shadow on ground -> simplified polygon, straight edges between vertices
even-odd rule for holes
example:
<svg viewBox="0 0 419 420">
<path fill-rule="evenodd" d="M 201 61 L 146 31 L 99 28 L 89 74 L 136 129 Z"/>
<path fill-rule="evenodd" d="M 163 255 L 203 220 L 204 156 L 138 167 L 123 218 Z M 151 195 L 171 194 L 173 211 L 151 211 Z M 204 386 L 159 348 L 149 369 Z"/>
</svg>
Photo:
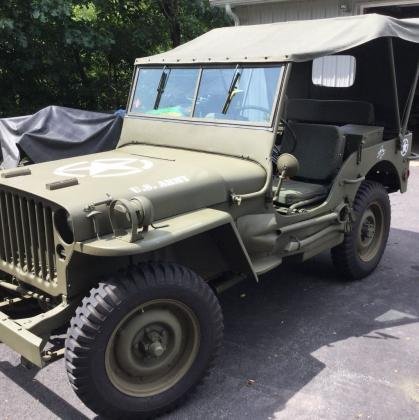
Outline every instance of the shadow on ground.
<svg viewBox="0 0 419 420">
<path fill-rule="evenodd" d="M 283 266 L 263 277 L 259 285 L 249 282 L 227 292 L 221 298 L 225 319 L 225 342 L 222 356 L 213 375 L 181 411 L 175 414 L 176 418 L 194 418 L 200 411 L 205 414 L 205 418 L 240 418 L 267 419 L 282 411 L 289 400 L 325 368 L 325 364 L 311 355 L 323 346 L 333 347 L 337 342 L 351 338 L 362 337 L 376 341 L 378 357 L 380 352 L 379 348 L 381 340 L 399 340 L 395 335 L 373 331 L 417 322 L 419 294 L 419 261 L 417 255 L 419 243 L 419 233 L 392 229 L 385 255 L 380 265 L 372 275 L 362 281 L 347 283 L 339 279 L 327 252 L 300 265 Z M 349 348 L 346 353 L 337 352 L 336 357 L 363 359 L 363 354 L 353 355 L 354 348 Z M 256 380 L 253 386 L 246 386 L 247 379 Z M 325 398 L 334 398 L 331 394 Z"/>
<path fill-rule="evenodd" d="M 419 293 L 419 262 L 415 254 L 419 244 L 419 233 L 392 229 L 386 253 L 379 267 L 373 275 L 361 282 L 346 283 L 339 279 L 332 265 L 328 254 L 323 254 L 300 265 L 286 265 L 264 276 L 259 284 L 248 282 L 239 285 L 225 293 L 221 298 L 225 320 L 225 337 L 224 348 L 215 370 L 188 402 L 166 418 L 186 419 L 205 418 L 240 418 L 267 419 L 283 410 L 289 400 L 325 369 L 326 365 L 312 354 L 324 347 L 333 348 L 337 343 L 348 339 L 359 338 L 373 340 L 380 355 L 379 344 L 385 340 L 399 341 L 399 337 L 391 332 L 378 330 L 417 322 Z M 36 370 L 28 371 L 21 367 L 13 367 L 9 362 L 0 362 L 0 371 L 33 397 L 41 402 L 52 414 L 62 418 L 87 418 L 76 406 L 66 402 L 66 395 L 59 395 L 35 379 Z M 356 353 L 356 348 L 350 347 L 345 354 L 340 349 L 333 357 L 362 359 L 362 355 Z M 253 385 L 246 383 L 250 379 L 255 381 Z M 359 369 L 364 365 L 356 363 Z"/>
<path fill-rule="evenodd" d="M 83 419 L 87 418 L 84 414 L 75 407 L 66 401 L 66 396 L 61 396 L 56 393 L 50 388 L 47 387 L 35 378 L 35 377 L 38 372 L 38 368 L 27 368 L 22 365 L 14 366 L 8 362 L 0 361 L 0 371 L 7 377 L 44 406 L 53 414 L 59 418 L 72 419 Z M 15 399 L 11 399 L 11 405 Z M 36 414 L 33 418 L 37 418 Z"/>
</svg>

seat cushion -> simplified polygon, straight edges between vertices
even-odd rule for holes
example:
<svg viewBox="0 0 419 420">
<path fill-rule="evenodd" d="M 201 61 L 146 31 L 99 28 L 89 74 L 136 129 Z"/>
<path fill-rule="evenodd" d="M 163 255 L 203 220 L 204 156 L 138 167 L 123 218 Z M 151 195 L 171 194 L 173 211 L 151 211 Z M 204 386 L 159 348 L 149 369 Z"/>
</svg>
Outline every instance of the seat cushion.
<svg viewBox="0 0 419 420">
<path fill-rule="evenodd" d="M 313 198 L 317 198 L 320 200 L 326 197 L 328 193 L 328 188 L 324 185 L 309 183 L 293 180 L 284 180 L 282 184 L 281 190 L 278 198 L 278 202 L 284 205 L 289 206 L 302 201 L 309 200 Z"/>
</svg>

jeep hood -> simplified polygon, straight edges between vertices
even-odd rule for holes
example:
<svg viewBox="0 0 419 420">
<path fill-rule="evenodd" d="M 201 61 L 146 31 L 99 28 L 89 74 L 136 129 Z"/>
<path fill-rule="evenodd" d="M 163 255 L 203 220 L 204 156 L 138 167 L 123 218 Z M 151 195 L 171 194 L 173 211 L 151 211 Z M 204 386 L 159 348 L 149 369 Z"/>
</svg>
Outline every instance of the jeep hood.
<svg viewBox="0 0 419 420">
<path fill-rule="evenodd" d="M 130 198 L 134 196 L 147 196 L 153 204 L 155 213 L 155 220 L 161 219 L 228 201 L 230 192 L 241 194 L 257 191 L 263 187 L 266 177 L 266 171 L 258 164 L 247 160 L 207 153 L 146 145 L 127 145 L 117 150 L 29 166 L 31 174 L 17 177 L 1 178 L 1 184 L 25 192 L 25 196 L 36 196 L 65 208 L 72 217 L 77 241 L 92 238 L 91 221 L 85 221 L 86 209 L 89 205 L 110 199 Z M 60 181 L 77 179 L 77 184 L 51 190 L 51 185 Z"/>
</svg>

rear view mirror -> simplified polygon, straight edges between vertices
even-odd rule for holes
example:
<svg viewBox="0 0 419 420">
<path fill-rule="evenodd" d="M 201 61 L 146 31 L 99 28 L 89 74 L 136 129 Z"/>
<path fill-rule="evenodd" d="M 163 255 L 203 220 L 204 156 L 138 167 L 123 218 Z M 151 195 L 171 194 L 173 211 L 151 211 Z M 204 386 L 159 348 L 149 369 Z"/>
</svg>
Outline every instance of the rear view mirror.
<svg viewBox="0 0 419 420">
<path fill-rule="evenodd" d="M 280 174 L 277 189 L 273 199 L 274 202 L 277 202 L 280 193 L 283 180 L 287 177 L 292 177 L 296 176 L 299 170 L 299 164 L 298 160 L 294 155 L 287 153 L 282 153 L 278 158 L 276 163 L 279 174 Z"/>
<path fill-rule="evenodd" d="M 286 177 L 291 177 L 289 178 L 296 176 L 299 170 L 299 164 L 298 160 L 294 155 L 287 153 L 283 153 L 278 157 L 277 162 L 277 168 L 280 175 Z"/>
</svg>

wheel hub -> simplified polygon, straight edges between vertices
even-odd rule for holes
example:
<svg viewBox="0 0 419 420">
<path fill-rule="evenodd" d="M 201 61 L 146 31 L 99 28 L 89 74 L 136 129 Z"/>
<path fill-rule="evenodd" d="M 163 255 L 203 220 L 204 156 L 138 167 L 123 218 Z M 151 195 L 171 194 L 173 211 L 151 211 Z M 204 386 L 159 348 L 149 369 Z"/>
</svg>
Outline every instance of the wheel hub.
<svg viewBox="0 0 419 420">
<path fill-rule="evenodd" d="M 364 211 L 359 225 L 358 248 L 359 257 L 366 262 L 372 260 L 377 254 L 380 248 L 382 240 L 384 225 L 384 216 L 381 208 L 378 204 L 374 202 Z"/>
<path fill-rule="evenodd" d="M 163 355 L 166 350 L 161 344 L 160 342 L 156 341 L 151 344 L 148 349 L 148 353 L 153 357 L 155 357 L 157 358 Z"/>
<path fill-rule="evenodd" d="M 154 395 L 169 387 L 183 376 L 189 368 L 196 356 L 199 346 L 199 324 L 191 310 L 178 301 L 153 301 L 140 307 L 128 315 L 115 330 L 108 344 L 105 362 L 109 379 L 119 389 L 126 394 L 135 396 Z"/>
<path fill-rule="evenodd" d="M 175 315 L 169 311 L 164 309 L 150 309 L 149 311 L 143 312 L 138 312 L 127 322 L 122 326 L 118 333 L 115 350 L 116 362 L 125 372 L 134 377 L 147 377 L 160 374 L 178 357 L 184 337 L 181 324 Z"/>
<path fill-rule="evenodd" d="M 161 325 L 161 327 L 153 325 L 154 326 L 148 326 L 139 332 L 140 342 L 137 344 L 136 340 L 134 340 L 133 346 L 138 345 L 143 354 L 150 357 L 156 358 L 160 357 L 164 354 L 167 349 L 170 331 Z"/>
<path fill-rule="evenodd" d="M 373 214 L 368 214 L 368 216 L 364 218 L 364 220 L 361 229 L 361 242 L 366 245 L 369 244 L 374 237 L 376 232 L 376 223 L 375 218 Z"/>
</svg>

